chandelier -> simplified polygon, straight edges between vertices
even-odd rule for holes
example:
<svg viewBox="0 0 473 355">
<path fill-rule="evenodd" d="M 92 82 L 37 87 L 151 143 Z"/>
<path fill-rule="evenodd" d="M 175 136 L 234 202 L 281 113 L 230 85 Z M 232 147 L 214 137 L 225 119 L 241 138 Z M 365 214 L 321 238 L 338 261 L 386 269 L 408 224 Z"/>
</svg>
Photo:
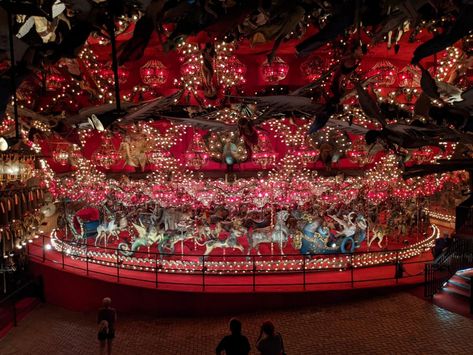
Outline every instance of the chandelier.
<svg viewBox="0 0 473 355">
<path fill-rule="evenodd" d="M 64 87 L 65 83 L 65 79 L 58 70 L 53 67 L 50 67 L 45 77 L 45 85 L 46 91 L 51 92 L 59 91 L 60 90 Z"/>
<path fill-rule="evenodd" d="M 352 141 L 351 149 L 345 153 L 352 163 L 362 166 L 372 163 L 374 160 L 374 155 L 370 155 L 367 147 L 365 143 L 363 138 L 357 138 Z"/>
<path fill-rule="evenodd" d="M 305 166 L 306 166 L 311 163 L 315 162 L 319 155 L 319 151 L 317 150 L 308 149 L 307 147 L 301 147 L 300 149 L 291 151 L 291 154 L 297 157 L 301 163 Z"/>
<path fill-rule="evenodd" d="M 234 86 L 239 85 L 245 82 L 245 74 L 247 69 L 245 65 L 235 56 L 230 56 L 228 59 L 224 60 L 223 59 L 216 61 L 216 73 L 219 79 L 219 83 L 226 87 L 230 87 Z"/>
<path fill-rule="evenodd" d="M 276 161 L 277 155 L 274 151 L 269 138 L 266 134 L 260 132 L 258 135 L 258 144 L 254 147 L 254 151 L 252 155 L 252 159 L 254 163 L 260 166 L 264 169 L 268 168 L 270 166 L 274 165 Z"/>
<path fill-rule="evenodd" d="M 200 134 L 195 131 L 191 143 L 189 146 L 185 154 L 186 165 L 196 170 L 200 169 L 208 162 L 209 154 Z"/>
<path fill-rule="evenodd" d="M 99 76 L 100 77 L 106 80 L 109 84 L 113 84 L 114 82 L 114 71 L 113 71 L 111 62 L 107 62 L 102 68 L 95 71 Z M 125 67 L 123 66 L 118 68 L 118 72 L 119 84 L 123 84 L 127 82 L 129 75 L 129 70 Z"/>
<path fill-rule="evenodd" d="M 283 59 L 279 57 L 275 57 L 272 63 L 270 63 L 266 60 L 261 66 L 262 70 L 262 74 L 265 81 L 269 83 L 275 84 L 282 80 L 286 78 L 289 70 L 289 66 Z"/>
<path fill-rule="evenodd" d="M 152 87 L 157 87 L 163 85 L 167 81 L 168 73 L 167 68 L 158 60 L 154 59 L 149 61 L 140 68 L 140 75 L 143 83 Z"/>
<path fill-rule="evenodd" d="M 365 77 L 370 78 L 376 76 L 377 78 L 375 82 L 375 86 L 380 87 L 389 87 L 394 85 L 396 81 L 397 75 L 397 68 L 390 62 L 386 60 L 382 60 L 374 65 L 371 70 L 370 69 Z"/>
<path fill-rule="evenodd" d="M 273 152 L 254 152 L 252 156 L 253 161 L 264 169 L 266 169 L 270 166 L 274 165 L 274 164 L 276 160 L 277 154 Z"/>
<path fill-rule="evenodd" d="M 57 163 L 62 166 L 66 166 L 69 162 L 70 154 L 68 150 L 64 148 L 59 148 L 55 150 L 52 153 L 53 160 Z"/>
<path fill-rule="evenodd" d="M 398 85 L 403 88 L 411 88 L 411 89 L 420 87 L 421 72 L 418 68 L 410 64 L 400 70 L 397 77 L 398 81 Z"/>
<path fill-rule="evenodd" d="M 320 56 L 316 55 L 311 57 L 307 60 L 301 64 L 300 68 L 302 72 L 309 81 L 313 81 L 317 80 L 321 77 L 324 70 L 326 61 Z"/>
<path fill-rule="evenodd" d="M 116 150 L 110 138 L 105 138 L 103 144 L 93 153 L 91 158 L 97 165 L 102 167 L 108 169 L 115 164 L 122 158 L 120 153 Z"/>
</svg>

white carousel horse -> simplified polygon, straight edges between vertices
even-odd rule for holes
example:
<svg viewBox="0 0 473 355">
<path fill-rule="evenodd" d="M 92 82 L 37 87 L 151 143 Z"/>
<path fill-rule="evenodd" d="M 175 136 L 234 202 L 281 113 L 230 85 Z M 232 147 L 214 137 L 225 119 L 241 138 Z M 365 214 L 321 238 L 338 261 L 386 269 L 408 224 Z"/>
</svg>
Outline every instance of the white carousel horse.
<svg viewBox="0 0 473 355">
<path fill-rule="evenodd" d="M 248 244 L 249 242 L 248 256 L 254 248 L 258 251 L 258 255 L 260 255 L 258 248 L 259 244 L 266 243 L 278 243 L 280 246 L 281 254 L 284 255 L 283 250 L 284 245 L 287 241 L 290 233 L 288 228 L 285 223 L 289 216 L 289 212 L 284 210 L 277 212 L 276 217 L 276 222 L 273 228 L 269 227 L 262 228 L 256 229 L 251 233 L 248 234 Z"/>
<path fill-rule="evenodd" d="M 95 244 L 96 246 L 103 242 L 106 248 L 109 241 L 109 238 L 113 236 L 114 237 L 118 238 L 118 233 L 119 235 L 120 230 L 119 226 L 116 223 L 114 218 L 113 218 L 108 222 L 104 222 L 97 227 L 97 236 L 95 240 Z"/>
<path fill-rule="evenodd" d="M 245 231 L 241 229 L 231 229 L 230 235 L 227 239 L 223 241 L 218 239 L 209 240 L 201 244 L 197 242 L 198 245 L 207 247 L 204 253 L 205 257 L 210 254 L 214 249 L 220 248 L 224 249 L 231 248 L 240 250 L 243 254 L 244 248 L 236 239 L 244 235 Z"/>
<path fill-rule="evenodd" d="M 165 208 L 167 209 L 163 209 L 161 217 L 160 222 L 164 224 L 164 230 L 168 231 L 169 230 L 175 230 L 177 229 L 177 225 L 181 219 L 181 215 L 182 213 L 178 210 L 174 208 Z"/>
</svg>

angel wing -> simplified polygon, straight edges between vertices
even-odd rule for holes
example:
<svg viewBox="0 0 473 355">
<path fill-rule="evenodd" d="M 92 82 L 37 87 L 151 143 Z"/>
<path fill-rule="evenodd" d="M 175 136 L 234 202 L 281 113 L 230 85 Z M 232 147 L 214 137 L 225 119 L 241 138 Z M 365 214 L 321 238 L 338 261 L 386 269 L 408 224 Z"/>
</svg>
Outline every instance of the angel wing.
<svg viewBox="0 0 473 355">
<path fill-rule="evenodd" d="M 463 133 L 451 128 L 443 127 L 427 128 L 429 127 L 419 127 L 401 124 L 392 124 L 386 127 L 391 132 L 400 136 L 408 136 L 414 140 L 416 139 L 423 140 L 431 140 L 434 144 L 442 141 L 455 142 L 460 142 L 464 143 L 469 144 L 473 143 L 473 134 Z"/>
<path fill-rule="evenodd" d="M 450 103 L 454 103 L 463 101 L 464 100 L 462 96 L 462 90 L 455 86 L 445 82 L 442 82 L 437 80 L 435 81 L 437 88 L 438 92 L 441 98 Z"/>
<path fill-rule="evenodd" d="M 369 130 L 369 129 L 359 125 L 350 124 L 349 122 L 341 120 L 335 119 L 329 119 L 326 125 L 330 127 L 338 129 L 355 135 L 359 135 L 364 136 Z"/>
<path fill-rule="evenodd" d="M 421 87 L 424 93 L 428 96 L 433 99 L 441 99 L 449 103 L 455 104 L 464 100 L 462 96 L 463 93 L 462 90 L 455 86 L 448 83 L 444 82 L 434 79 L 428 71 L 421 67 L 422 73 L 421 83 Z"/>
<path fill-rule="evenodd" d="M 325 79 L 332 75 L 338 65 L 335 65 L 324 73 L 323 72 L 322 76 L 313 82 L 308 84 L 293 91 L 288 95 L 292 96 L 303 96 L 308 93 L 314 88 L 320 86 Z"/>
<path fill-rule="evenodd" d="M 368 93 L 360 83 L 356 83 L 355 85 L 359 98 L 359 102 L 361 107 L 363 111 L 368 117 L 373 118 L 380 122 L 383 127 L 387 124 L 383 115 L 382 114 L 380 109 L 376 102 Z"/>
<path fill-rule="evenodd" d="M 116 104 L 105 104 L 102 105 L 90 107 L 80 110 L 78 114 L 71 116 L 67 118 L 67 122 L 71 124 L 77 124 L 81 123 L 85 121 L 94 114 L 97 116 L 110 112 L 114 111 L 116 108 Z M 122 103 L 120 107 L 125 110 L 138 105 L 140 104 L 128 103 Z"/>
<path fill-rule="evenodd" d="M 419 65 L 420 69 L 421 69 L 422 73 L 420 84 L 423 92 L 424 93 L 429 97 L 433 99 L 439 99 L 440 97 L 437 84 L 435 80 L 428 71 L 423 67 Z"/>
<path fill-rule="evenodd" d="M 255 103 L 258 109 L 263 109 L 268 108 L 271 112 L 280 111 L 299 111 L 301 112 L 308 109 L 318 109 L 322 106 L 317 104 L 312 103 L 311 99 L 306 97 L 293 95 L 275 95 L 273 96 L 247 97 L 242 97 L 243 101 L 250 103 Z"/>
<path fill-rule="evenodd" d="M 146 236 L 146 228 L 145 228 L 142 226 L 138 225 L 134 223 L 132 223 L 132 224 L 136 230 L 137 230 L 140 237 L 141 238 L 145 236 Z"/>
<path fill-rule="evenodd" d="M 454 103 L 454 106 L 459 108 L 468 110 L 469 112 L 473 112 L 473 87 L 472 87 L 461 94 L 462 101 Z"/>
<path fill-rule="evenodd" d="M 120 123 L 130 123 L 135 121 L 149 118 L 157 114 L 158 112 L 178 103 L 184 90 L 180 90 L 175 93 L 169 96 L 165 97 L 161 97 L 148 102 L 144 104 L 135 111 L 126 115 L 120 119 Z"/>
<path fill-rule="evenodd" d="M 52 120 L 56 121 L 59 117 L 60 116 L 48 116 L 39 114 L 31 110 L 25 108 L 19 107 L 18 108 L 18 115 L 23 117 L 27 117 L 33 120 L 35 120 L 40 121 L 44 123 L 48 123 Z"/>
<path fill-rule="evenodd" d="M 228 124 L 220 121 L 197 117 L 193 118 L 185 117 L 159 116 L 165 118 L 174 122 L 183 124 L 191 126 L 195 128 L 212 131 L 237 131 L 239 127 L 235 124 Z M 200 117 L 205 117 L 204 115 Z"/>
</svg>

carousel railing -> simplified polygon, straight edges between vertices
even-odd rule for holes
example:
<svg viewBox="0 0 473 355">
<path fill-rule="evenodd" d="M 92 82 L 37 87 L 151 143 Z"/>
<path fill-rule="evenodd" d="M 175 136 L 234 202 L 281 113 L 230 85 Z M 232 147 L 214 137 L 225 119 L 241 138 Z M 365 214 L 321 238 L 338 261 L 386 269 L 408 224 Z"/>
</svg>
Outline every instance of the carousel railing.
<svg viewBox="0 0 473 355">
<path fill-rule="evenodd" d="M 426 258 L 419 257 L 432 246 L 432 236 L 411 246 L 395 250 L 303 255 L 299 254 L 253 255 L 201 255 L 182 253 L 172 254 L 150 251 L 136 251 L 133 257 L 121 255 L 121 251 L 116 248 L 104 247 L 97 248 L 90 245 L 74 246 L 45 235 L 27 245 L 28 255 L 33 262 L 52 263 L 63 269 L 75 270 L 89 276 L 94 276 L 119 283 L 126 281 L 135 285 L 146 285 L 158 288 L 185 286 L 193 290 L 204 291 L 236 287 L 252 291 L 278 290 L 302 290 L 327 289 L 342 285 L 347 288 L 405 283 L 410 279 L 422 282 Z"/>
<path fill-rule="evenodd" d="M 425 283 L 424 294 L 426 298 L 430 298 L 440 291 L 445 283 L 459 270 L 473 266 L 473 240 L 463 239 L 456 239 L 453 243 L 434 260 L 425 264 Z"/>
</svg>

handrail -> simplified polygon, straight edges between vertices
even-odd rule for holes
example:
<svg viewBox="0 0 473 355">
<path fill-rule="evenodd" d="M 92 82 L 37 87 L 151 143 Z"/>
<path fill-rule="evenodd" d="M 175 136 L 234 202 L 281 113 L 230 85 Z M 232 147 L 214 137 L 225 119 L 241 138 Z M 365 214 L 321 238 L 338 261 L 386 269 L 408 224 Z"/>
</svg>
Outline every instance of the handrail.
<svg viewBox="0 0 473 355">
<path fill-rule="evenodd" d="M 422 249 L 428 244 L 430 248 L 431 241 L 435 240 L 437 231 L 435 229 L 431 236 L 417 243 L 396 249 L 357 252 L 353 253 L 332 252 L 322 253 L 316 253 L 306 254 L 314 257 L 325 256 L 341 256 L 366 254 L 393 253 L 391 254 L 408 252 L 416 248 Z M 162 257 L 174 257 L 178 256 L 189 257 L 207 257 L 210 255 L 191 253 L 170 253 L 151 251 L 147 251 L 146 254 Z M 305 254 L 297 253 L 278 253 L 280 254 L 265 255 L 257 256 L 262 258 L 267 257 L 298 257 L 305 256 Z M 60 243 L 67 244 L 72 249 L 77 248 L 78 252 L 83 250 L 73 245 L 68 244 L 64 241 L 57 238 L 53 232 L 51 237 L 43 235 L 43 240 L 48 239 L 50 240 L 52 245 L 56 241 Z M 100 250 L 112 251 L 108 254 L 115 254 L 122 251 L 121 249 L 102 246 L 99 246 Z M 233 257 L 230 255 L 225 255 L 222 257 Z M 122 254 L 121 257 L 127 257 L 126 255 Z M 212 255 L 212 257 L 219 257 L 216 255 Z M 145 252 L 136 252 L 140 254 Z M 246 255 L 237 255 L 240 256 L 248 256 Z"/>
<path fill-rule="evenodd" d="M 141 251 L 136 253 L 134 258 L 120 255 L 117 248 L 108 247 L 104 248 L 100 247 L 95 252 L 92 245 L 85 245 L 81 248 L 77 247 L 73 251 L 66 249 L 71 246 L 63 244 L 61 240 L 55 240 L 43 235 L 43 239 L 35 240 L 28 244 L 27 252 L 31 260 L 40 263 L 48 263 L 52 266 L 101 278 L 113 279 L 118 283 L 128 283 L 149 287 L 182 290 L 183 285 L 187 291 L 211 291 L 218 287 L 242 287 L 248 292 L 266 291 L 276 287 L 306 291 L 323 288 L 329 288 L 336 284 L 343 288 L 386 286 L 386 282 L 398 284 L 400 279 L 407 279 L 401 283 L 419 283 L 425 258 L 407 260 L 414 256 L 421 255 L 431 247 L 432 236 L 410 247 L 393 250 L 366 251 L 349 254 L 338 253 L 306 255 L 301 254 L 249 255 L 203 255 L 184 253 L 175 254 Z M 365 273 L 362 269 L 381 266 L 375 274 Z M 267 279 L 264 275 L 292 275 L 278 279 Z M 335 272 L 332 277 L 323 275 L 326 272 Z M 422 251 L 418 254 L 412 250 L 413 246 Z M 102 254 L 101 249 L 108 251 Z M 224 274 L 227 278 L 221 279 Z"/>
<path fill-rule="evenodd" d="M 24 284 L 0 300 L 0 305 L 5 302 L 9 299 L 18 294 L 23 290 L 29 286 L 31 285 L 35 285 L 37 283 L 33 280 L 30 280 Z"/>
<path fill-rule="evenodd" d="M 424 272 L 425 276 L 425 286 L 424 293 L 427 298 L 433 297 L 438 291 L 440 291 L 444 283 L 458 270 L 473 263 L 473 242 L 465 239 L 457 239 L 432 262 L 426 263 Z"/>
</svg>

